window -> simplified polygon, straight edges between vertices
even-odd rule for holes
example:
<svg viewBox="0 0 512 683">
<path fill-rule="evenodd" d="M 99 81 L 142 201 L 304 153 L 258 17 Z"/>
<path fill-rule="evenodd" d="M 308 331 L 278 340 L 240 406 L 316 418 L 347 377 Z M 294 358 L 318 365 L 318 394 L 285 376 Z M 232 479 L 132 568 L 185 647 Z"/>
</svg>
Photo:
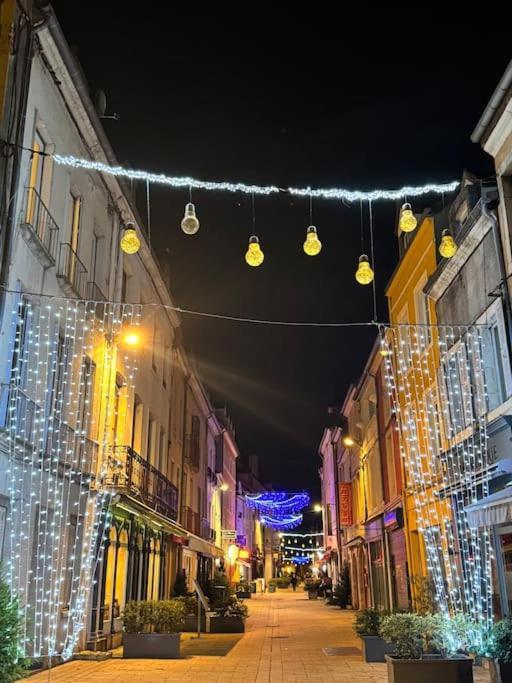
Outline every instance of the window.
<svg viewBox="0 0 512 683">
<path fill-rule="evenodd" d="M 112 427 L 112 442 L 114 445 L 118 445 L 122 444 L 124 440 L 123 427 L 124 418 L 122 394 L 123 393 L 124 379 L 119 373 L 117 373 L 115 386 L 114 409 L 114 417 Z"/>
<path fill-rule="evenodd" d="M 423 291 L 428 277 L 424 275 L 415 291 L 416 320 L 419 327 L 418 332 L 419 337 L 418 342 L 419 347 L 423 350 L 431 343 L 430 319 L 430 315 L 428 298 Z"/>
<path fill-rule="evenodd" d="M 495 302 L 478 322 L 484 325 L 481 329 L 482 342 L 481 347 L 481 362 L 483 366 L 485 381 L 487 389 L 487 410 L 492 411 L 502 404 L 512 393 L 512 383 L 510 373 L 510 363 L 501 300 Z M 481 373 L 476 372 L 474 380 L 480 392 L 481 406 L 483 399 L 484 389 L 482 385 Z"/>
<path fill-rule="evenodd" d="M 391 428 L 386 433 L 385 443 L 386 455 L 388 490 L 389 499 L 392 500 L 398 494 L 397 490 L 396 471 L 393 436 L 393 432 Z"/>
<path fill-rule="evenodd" d="M 45 228 L 45 222 L 43 213 L 39 211 L 39 202 L 42 202 L 49 207 L 50 199 L 51 178 L 52 172 L 52 156 L 45 156 L 53 151 L 53 145 L 49 145 L 44 139 L 40 128 L 36 128 L 32 145 L 33 152 L 32 154 L 27 185 L 26 221 L 36 228 L 39 235 Z"/>
<path fill-rule="evenodd" d="M 162 428 L 160 429 L 159 444 L 159 462 L 158 467 L 159 471 L 165 475 L 167 474 L 166 467 L 167 457 L 166 459 L 167 452 L 166 454 L 167 442 L 167 436 Z"/>
<path fill-rule="evenodd" d="M 142 402 L 139 396 L 135 394 L 134 403 L 132 427 L 132 441 L 131 445 L 133 450 L 138 454 L 142 454 L 142 442 L 143 420 L 143 415 L 144 411 Z"/>
<path fill-rule="evenodd" d="M 123 268 L 122 278 L 121 302 L 126 302 L 127 292 L 128 276 L 125 270 Z"/>
<path fill-rule="evenodd" d="M 96 282 L 97 278 L 101 271 L 101 251 L 99 247 L 102 237 L 95 232 L 93 234 L 91 254 L 90 279 L 91 282 Z"/>
<path fill-rule="evenodd" d="M 78 250 L 80 225 L 81 211 L 81 203 L 82 201 L 80 196 L 70 192 L 70 215 L 69 219 L 70 229 L 70 242 L 71 248 L 76 254 Z"/>
<path fill-rule="evenodd" d="M 150 414 L 149 421 L 147 449 L 146 458 L 151 464 L 155 464 L 156 459 L 155 456 L 155 452 L 156 446 L 155 442 L 156 438 L 157 424 L 155 418 L 154 420 Z"/>
<path fill-rule="evenodd" d="M 169 345 L 166 345 L 164 349 L 163 356 L 163 372 L 162 383 L 164 388 L 167 388 L 169 380 L 169 375 L 170 359 L 171 349 Z"/>
<path fill-rule="evenodd" d="M 153 341 L 152 360 L 152 368 L 156 373 L 158 369 L 157 361 L 160 349 L 160 330 L 159 326 L 157 322 L 155 322 L 154 331 Z"/>
<path fill-rule="evenodd" d="M 425 405 L 424 409 L 427 417 L 428 441 L 430 447 L 431 453 L 438 455 L 441 450 L 441 439 L 440 430 L 439 409 L 436 395 L 434 389 L 425 394 Z"/>
<path fill-rule="evenodd" d="M 90 357 L 86 356 L 83 360 L 81 371 L 79 403 L 77 417 L 77 429 L 81 430 L 83 436 L 91 436 L 91 422 L 90 418 L 93 411 L 94 391 L 95 372 L 96 366 Z"/>
</svg>

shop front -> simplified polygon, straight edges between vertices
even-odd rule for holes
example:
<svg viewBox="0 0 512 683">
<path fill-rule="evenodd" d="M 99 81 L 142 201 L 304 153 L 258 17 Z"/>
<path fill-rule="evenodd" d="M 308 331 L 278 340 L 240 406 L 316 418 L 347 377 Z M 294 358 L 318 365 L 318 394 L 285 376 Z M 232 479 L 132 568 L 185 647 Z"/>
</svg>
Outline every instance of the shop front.
<svg viewBox="0 0 512 683">
<path fill-rule="evenodd" d="M 110 527 L 105 531 L 105 538 L 96 568 L 88 622 L 88 649 L 109 650 L 122 644 L 122 613 L 127 602 L 133 600 L 151 600 L 168 599 L 171 595 L 173 574 L 177 565 L 178 545 L 176 539 L 186 544 L 187 540 L 181 533 L 181 529 L 156 513 L 143 516 L 138 505 L 124 500 L 113 507 Z"/>
<path fill-rule="evenodd" d="M 504 617 L 512 615 L 512 431 L 509 425 L 511 417 L 507 416 L 489 427 L 488 458 L 492 468 L 492 478 L 489 484 L 489 494 L 465 508 L 469 524 L 473 527 L 490 529 L 492 533 L 493 551 L 494 559 L 492 564 L 493 606 L 495 615 Z"/>
<path fill-rule="evenodd" d="M 366 528 L 366 535 L 370 581 L 371 603 L 372 607 L 380 610 L 384 610 L 388 608 L 388 596 L 386 586 L 385 555 L 384 550 L 384 540 L 382 522 L 382 515 L 367 523 Z"/>
<path fill-rule="evenodd" d="M 397 507 L 385 513 L 383 519 L 385 539 L 385 547 L 388 560 L 387 565 L 387 572 L 389 591 L 389 605 L 391 609 L 408 609 L 410 605 L 407 559 L 406 539 L 403 527 L 403 511 L 402 507 Z"/>
</svg>

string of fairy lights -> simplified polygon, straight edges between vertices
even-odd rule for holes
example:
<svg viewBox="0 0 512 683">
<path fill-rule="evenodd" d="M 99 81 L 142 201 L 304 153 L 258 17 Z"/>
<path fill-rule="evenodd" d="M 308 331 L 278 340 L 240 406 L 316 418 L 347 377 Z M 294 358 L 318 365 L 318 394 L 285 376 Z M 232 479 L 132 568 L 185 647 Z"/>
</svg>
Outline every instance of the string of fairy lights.
<svg viewBox="0 0 512 683">
<path fill-rule="evenodd" d="M 491 622 L 493 613 L 491 572 L 492 548 L 489 529 L 470 528 L 465 507 L 489 493 L 490 464 L 488 458 L 486 419 L 488 399 L 483 360 L 486 349 L 486 328 L 477 326 L 427 326 L 406 325 L 390 327 L 381 338 L 388 391 L 397 416 L 401 454 L 408 474 L 407 482 L 415 504 L 417 527 L 425 542 L 428 571 L 434 585 L 436 602 L 443 613 L 463 612 L 476 622 Z"/>
<path fill-rule="evenodd" d="M 302 510 L 310 504 L 310 495 L 306 492 L 266 491 L 261 493 L 251 494 L 246 494 L 245 498 L 247 505 L 258 513 L 261 522 L 272 529 L 280 531 L 297 527 L 302 523 L 303 519 Z"/>
<path fill-rule="evenodd" d="M 323 532 L 301 533 L 280 533 L 280 543 L 281 559 L 284 564 L 293 565 L 302 565 L 313 564 L 315 560 L 321 560 L 325 550 L 322 544 L 323 536 Z"/>
<path fill-rule="evenodd" d="M 108 483 L 109 456 L 122 432 L 112 433 L 112 424 L 117 425 L 124 410 L 130 410 L 134 379 L 137 369 L 135 347 L 124 343 L 124 332 L 140 325 L 140 307 L 107 303 L 99 304 L 70 299 L 56 301 L 42 305 L 40 300 L 18 293 L 9 293 L 6 299 L 12 313 L 8 354 L 11 367 L 7 437 L 9 452 L 8 486 L 11 503 L 8 518 L 10 531 L 7 572 L 13 594 L 18 598 L 23 619 L 21 646 L 26 656 L 35 658 L 72 655 L 83 627 L 96 569 L 102 558 L 104 535 L 110 523 L 109 505 L 113 489 Z M 116 383 L 121 371 L 124 385 Z"/>
<path fill-rule="evenodd" d="M 189 188 L 190 201 L 186 203 L 181 226 L 183 233 L 190 236 L 195 235 L 201 228 L 195 205 L 191 200 L 192 189 L 211 191 L 250 194 L 252 199 L 253 234 L 249 237 L 245 260 L 249 267 L 258 267 L 263 264 L 265 257 L 260 239 L 255 232 L 255 220 L 254 199 L 255 195 L 269 196 L 284 192 L 293 196 L 308 197 L 310 201 L 310 224 L 306 230 L 305 239 L 302 246 L 305 254 L 310 257 L 318 256 L 322 249 L 317 227 L 312 224 L 312 198 L 332 199 L 350 203 L 357 202 L 367 202 L 370 208 L 373 202 L 381 200 L 395 201 L 405 199 L 400 211 L 399 226 L 402 232 L 411 232 L 417 228 L 417 219 L 407 198 L 430 194 L 447 194 L 456 190 L 459 185 L 457 181 L 441 184 L 428 184 L 421 186 L 405 186 L 396 190 L 374 190 L 370 191 L 350 190 L 343 188 L 281 188 L 275 185 L 263 186 L 246 184 L 242 182 L 227 182 L 203 181 L 188 177 L 172 176 L 140 170 L 131 169 L 67 155 L 52 154 L 55 163 L 63 166 L 94 171 L 107 175 L 145 182 L 148 189 L 150 184 L 158 184 L 176 188 Z M 358 258 L 355 276 L 356 281 L 363 286 L 371 284 L 374 279 L 373 253 L 369 256 L 363 253 Z M 121 249 L 128 254 L 134 254 L 139 251 L 141 243 L 137 227 L 132 223 L 126 223 L 121 238 Z M 457 252 L 457 245 L 450 230 L 447 228 L 443 230 L 439 248 L 439 252 L 443 258 L 450 258 Z M 373 233 L 372 214 L 370 209 L 370 233 Z"/>
</svg>

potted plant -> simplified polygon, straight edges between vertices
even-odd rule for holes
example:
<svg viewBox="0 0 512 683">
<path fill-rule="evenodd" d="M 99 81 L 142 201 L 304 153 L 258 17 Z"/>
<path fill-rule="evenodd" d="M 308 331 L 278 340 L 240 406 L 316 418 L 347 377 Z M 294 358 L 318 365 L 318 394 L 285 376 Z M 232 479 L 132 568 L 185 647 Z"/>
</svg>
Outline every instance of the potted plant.
<svg viewBox="0 0 512 683">
<path fill-rule="evenodd" d="M 251 589 L 249 583 L 245 582 L 241 582 L 243 583 L 238 584 L 236 590 L 236 596 L 240 599 L 251 599 L 252 595 Z"/>
<path fill-rule="evenodd" d="M 276 582 L 277 588 L 280 589 L 288 589 L 290 585 L 290 579 L 287 577 L 277 577 Z"/>
<path fill-rule="evenodd" d="M 245 630 L 245 620 L 248 615 L 248 608 L 235 596 L 229 596 L 226 600 L 214 606 L 214 613 L 209 615 L 209 632 L 214 633 L 243 633 Z"/>
<path fill-rule="evenodd" d="M 489 664 L 491 679 L 491 683 L 505 683 L 512 680 L 512 619 L 508 618 L 494 624 L 491 630 L 488 649 L 488 654 L 490 655 Z"/>
<path fill-rule="evenodd" d="M 183 603 L 185 610 L 185 616 L 183 626 L 181 630 L 184 632 L 197 632 L 197 623 L 198 601 L 196 596 L 190 593 L 189 595 L 177 598 L 175 599 Z M 201 632 L 206 632 L 206 614 L 203 608 L 201 611 L 201 619 L 200 628 Z"/>
<path fill-rule="evenodd" d="M 393 654 L 395 650 L 394 646 L 390 643 L 385 641 L 380 634 L 380 626 L 383 615 L 380 611 L 373 608 L 362 609 L 357 615 L 353 627 L 355 632 L 362 640 L 363 661 L 368 662 L 385 662 L 385 654 Z"/>
<path fill-rule="evenodd" d="M 134 601 L 128 602 L 123 613 L 124 625 L 123 643 L 124 647 L 123 656 L 127 658 L 148 658 L 169 659 L 178 658 L 180 654 L 180 633 L 186 614 L 186 609 L 183 601 L 175 599 L 166 601 Z"/>
<path fill-rule="evenodd" d="M 380 635 L 395 646 L 395 653 L 391 655 L 386 654 L 385 659 L 387 663 L 389 683 L 432 683 L 473 683 L 473 660 L 465 655 L 449 654 L 450 620 L 442 615 L 420 615 L 412 613 L 398 613 L 383 618 L 380 629 Z"/>
<path fill-rule="evenodd" d="M 11 598 L 10 590 L 7 583 L 0 578 L 0 680 L 8 682 L 15 681 L 24 676 L 24 664 L 19 658 L 18 646 L 21 634 L 21 620 L 18 603 Z"/>
<path fill-rule="evenodd" d="M 269 590 L 269 593 L 275 593 L 277 589 L 277 584 L 276 579 L 270 579 L 269 582 L 268 586 Z"/>
</svg>

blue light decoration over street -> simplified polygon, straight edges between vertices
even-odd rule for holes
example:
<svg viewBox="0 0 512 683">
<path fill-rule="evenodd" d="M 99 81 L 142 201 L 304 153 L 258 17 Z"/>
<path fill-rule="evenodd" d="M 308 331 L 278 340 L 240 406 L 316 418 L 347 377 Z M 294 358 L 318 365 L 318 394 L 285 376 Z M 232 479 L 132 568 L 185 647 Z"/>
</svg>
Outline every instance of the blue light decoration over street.
<svg viewBox="0 0 512 683">
<path fill-rule="evenodd" d="M 310 497 L 308 493 L 304 491 L 297 492 L 275 491 L 267 491 L 257 494 L 246 494 L 247 505 L 259 513 L 261 522 L 270 527 L 276 530 L 283 530 L 295 528 L 301 524 L 303 520 L 302 510 L 310 504 Z"/>
</svg>

